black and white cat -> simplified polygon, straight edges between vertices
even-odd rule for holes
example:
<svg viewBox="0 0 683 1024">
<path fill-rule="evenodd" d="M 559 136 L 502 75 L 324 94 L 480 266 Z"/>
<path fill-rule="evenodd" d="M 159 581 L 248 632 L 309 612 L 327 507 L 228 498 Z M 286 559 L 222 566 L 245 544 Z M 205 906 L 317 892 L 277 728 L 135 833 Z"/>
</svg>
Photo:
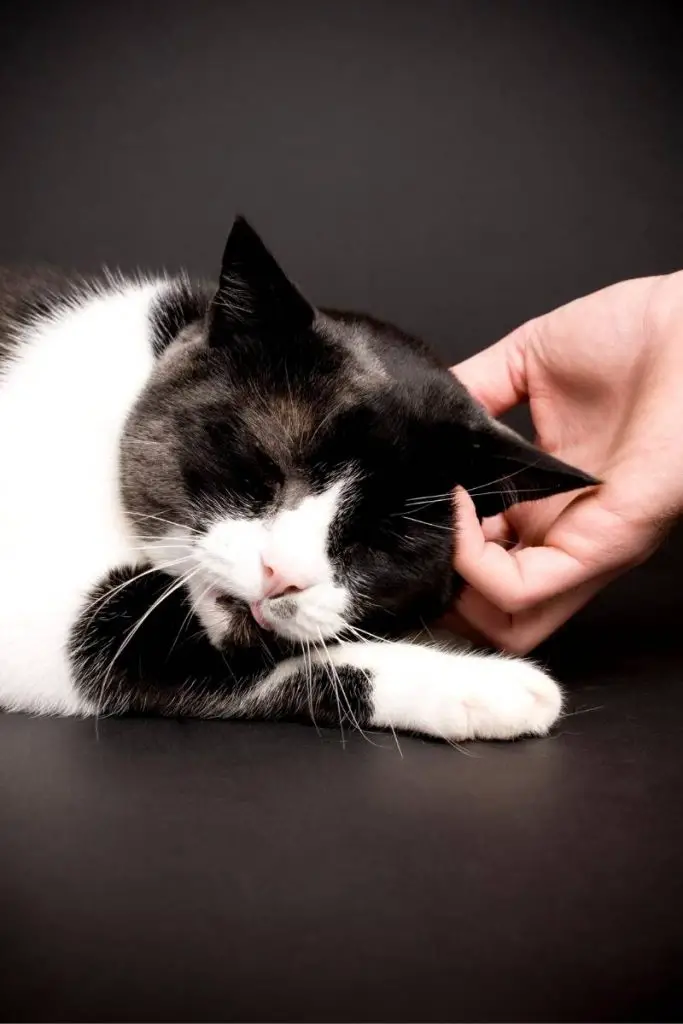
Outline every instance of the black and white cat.
<svg viewBox="0 0 683 1024">
<path fill-rule="evenodd" d="M 504 499 L 495 486 L 546 495 L 595 483 L 589 476 L 550 458 L 491 420 L 419 341 L 369 317 L 314 309 L 291 284 L 245 220 L 237 219 L 227 242 L 218 289 L 175 278 L 77 280 L 6 273 L 0 277 L 0 704 L 4 709 L 69 715 L 137 712 L 208 717 L 306 718 L 317 723 L 405 729 L 455 740 L 544 734 L 560 714 L 561 691 L 543 671 L 524 661 L 400 640 L 441 615 L 458 585 L 452 569 L 452 489 L 458 484 L 486 495 L 477 500 L 480 516 L 499 511 Z"/>
</svg>

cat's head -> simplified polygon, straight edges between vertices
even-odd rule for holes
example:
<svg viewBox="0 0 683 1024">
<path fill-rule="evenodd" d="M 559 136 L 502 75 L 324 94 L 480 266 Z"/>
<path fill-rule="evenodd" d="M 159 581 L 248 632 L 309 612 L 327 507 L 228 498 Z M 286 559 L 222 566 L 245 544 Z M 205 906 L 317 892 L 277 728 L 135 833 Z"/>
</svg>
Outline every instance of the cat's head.
<svg viewBox="0 0 683 1024">
<path fill-rule="evenodd" d="M 298 292 L 246 222 L 238 218 L 226 244 L 218 290 L 191 316 L 173 285 L 156 310 L 174 337 L 158 356 L 156 367 L 127 424 L 122 445 L 122 491 L 130 519 L 153 564 L 184 580 L 202 624 L 217 645 L 231 636 L 253 644 L 262 628 L 293 641 L 320 641 L 354 629 L 394 631 L 434 619 L 444 611 L 453 593 L 453 507 L 449 496 L 457 484 L 471 490 L 481 516 L 491 515 L 517 500 L 557 493 L 595 483 L 590 477 L 544 454 L 490 419 L 460 384 L 419 341 L 368 317 L 317 310 Z"/>
</svg>

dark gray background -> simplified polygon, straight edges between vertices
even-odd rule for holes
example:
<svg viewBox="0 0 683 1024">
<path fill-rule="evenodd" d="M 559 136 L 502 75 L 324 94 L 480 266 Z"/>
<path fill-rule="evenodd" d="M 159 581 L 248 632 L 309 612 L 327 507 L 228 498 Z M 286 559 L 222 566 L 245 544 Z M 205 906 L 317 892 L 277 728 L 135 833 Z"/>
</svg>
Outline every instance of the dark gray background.
<svg viewBox="0 0 683 1024">
<path fill-rule="evenodd" d="M 0 173 L 0 261 L 51 261 L 63 265 L 186 266 L 193 272 L 214 274 L 234 211 L 246 213 L 314 301 L 368 308 L 419 333 L 455 357 L 481 347 L 531 315 L 621 278 L 676 269 L 683 264 L 680 55 L 673 16 L 663 5 L 622 3 L 597 16 L 591 8 L 608 5 L 469 2 L 440 0 L 330 3 L 310 1 L 92 3 L 55 1 L 49 4 L 5 3 L 0 60 L 2 166 Z"/>
<path fill-rule="evenodd" d="M 594 289 L 627 277 L 665 272 L 683 267 L 683 90 L 675 5 L 483 2 L 439 0 L 329 3 L 300 0 L 88 3 L 58 0 L 49 4 L 4 3 L 0 46 L 0 140 L 0 263 L 48 262 L 82 270 L 108 266 L 178 269 L 215 277 L 224 240 L 235 211 L 245 213 L 314 302 L 366 310 L 423 336 L 454 362 L 494 341 L 523 320 Z M 651 599 L 644 610 L 639 577 L 614 587 L 608 598 L 609 618 L 648 614 L 654 629 L 670 628 L 670 597 L 683 561 L 677 542 L 648 569 Z M 589 613 L 597 616 L 604 598 Z"/>
<path fill-rule="evenodd" d="M 681 536 L 645 567 L 623 579 L 541 652 L 569 690 L 571 715 L 548 740 L 471 746 L 467 752 L 405 738 L 401 759 L 387 738 L 366 742 L 284 725 L 134 721 L 75 722 L 0 715 L 0 1018 L 4 1020 L 535 1020 L 680 1020 L 681 924 Z M 244 211 L 314 301 L 367 309 L 424 336 L 454 361 L 493 341 L 525 318 L 617 279 L 683 267 L 683 86 L 675 4 L 420 2 L 66 2 L 2 3 L 0 27 L 0 263 L 48 262 L 85 269 L 108 265 L 178 268 L 213 276 L 233 214 Z"/>
</svg>

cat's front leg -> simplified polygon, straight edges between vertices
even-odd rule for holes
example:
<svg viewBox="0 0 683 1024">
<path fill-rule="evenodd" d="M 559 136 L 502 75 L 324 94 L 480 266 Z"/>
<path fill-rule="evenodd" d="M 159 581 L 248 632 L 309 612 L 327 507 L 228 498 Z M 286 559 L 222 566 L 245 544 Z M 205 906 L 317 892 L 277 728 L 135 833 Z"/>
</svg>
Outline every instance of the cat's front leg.
<svg viewBox="0 0 683 1024">
<path fill-rule="evenodd" d="M 513 739 L 522 735 L 546 735 L 559 716 L 562 704 L 561 691 L 555 682 L 537 666 L 523 660 L 493 655 L 444 651 L 439 648 L 401 642 L 347 642 L 312 651 L 310 663 L 298 658 L 284 662 L 252 689 L 243 706 L 242 714 L 269 717 L 310 716 L 320 724 L 334 724 L 340 721 L 361 727 L 393 728 L 456 741 L 471 739 Z"/>
</svg>

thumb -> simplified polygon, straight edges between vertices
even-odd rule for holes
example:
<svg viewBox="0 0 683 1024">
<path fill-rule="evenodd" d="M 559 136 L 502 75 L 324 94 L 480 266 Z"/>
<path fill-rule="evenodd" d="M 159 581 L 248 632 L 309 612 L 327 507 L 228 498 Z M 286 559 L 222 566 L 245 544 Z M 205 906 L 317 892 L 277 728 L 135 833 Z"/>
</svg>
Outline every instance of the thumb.
<svg viewBox="0 0 683 1024">
<path fill-rule="evenodd" d="M 527 399 L 528 393 L 526 370 L 526 350 L 535 332 L 535 321 L 529 321 L 495 344 L 452 368 L 452 371 L 492 416 L 497 417 Z"/>
</svg>

